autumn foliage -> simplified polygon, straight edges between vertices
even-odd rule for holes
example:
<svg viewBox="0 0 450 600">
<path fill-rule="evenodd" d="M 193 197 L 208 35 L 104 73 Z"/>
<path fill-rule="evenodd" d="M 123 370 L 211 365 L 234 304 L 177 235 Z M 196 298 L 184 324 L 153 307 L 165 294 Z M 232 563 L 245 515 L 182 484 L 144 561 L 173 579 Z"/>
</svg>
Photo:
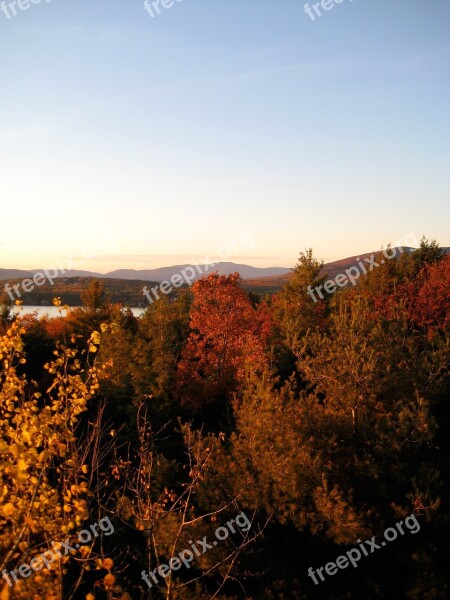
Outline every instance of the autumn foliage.
<svg viewBox="0 0 450 600">
<path fill-rule="evenodd" d="M 160 298 L 138 319 L 118 305 L 110 304 L 99 281 L 84 294 L 84 307 L 52 320 L 12 315 L 8 305 L 0 313 L 0 570 L 10 574 L 60 540 L 76 543 L 78 532 L 107 515 L 115 525 L 114 536 L 101 536 L 11 586 L 1 578 L 0 598 L 40 600 L 149 600 L 241 600 L 321 600 L 444 599 L 450 594 L 446 556 L 450 534 L 449 476 L 450 454 L 449 298 L 450 262 L 435 242 L 423 241 L 418 251 L 387 262 L 360 280 L 357 287 L 340 291 L 314 304 L 305 289 L 324 280 L 323 267 L 310 250 L 302 254 L 285 288 L 270 298 L 246 294 L 238 275 L 222 276 L 215 272 L 172 298 Z M 413 512 L 422 526 L 418 535 L 403 536 L 356 569 L 343 571 L 317 589 L 307 575 L 308 567 L 324 565 L 362 540 L 374 537 Z M 251 535 L 236 534 L 194 560 L 192 568 L 169 572 L 150 589 L 140 576 L 173 559 L 195 539 L 209 539 L 242 510 L 252 518 Z"/>
<path fill-rule="evenodd" d="M 253 307 L 249 299 L 239 284 L 240 279 L 238 273 L 228 276 L 213 274 L 196 282 L 192 288 L 193 298 L 189 328 L 190 332 L 178 368 L 178 391 L 181 403 L 195 410 L 211 404 L 221 404 L 223 408 L 229 400 L 232 393 L 244 382 L 246 375 L 262 371 L 267 363 L 265 349 L 270 330 L 270 315 Z"/>
</svg>

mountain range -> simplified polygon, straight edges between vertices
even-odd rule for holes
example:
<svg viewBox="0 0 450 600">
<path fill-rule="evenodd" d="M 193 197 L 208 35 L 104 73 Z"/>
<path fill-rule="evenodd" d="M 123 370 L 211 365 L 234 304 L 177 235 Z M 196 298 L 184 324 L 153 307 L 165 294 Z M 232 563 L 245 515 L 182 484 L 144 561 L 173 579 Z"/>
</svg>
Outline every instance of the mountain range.
<svg viewBox="0 0 450 600">
<path fill-rule="evenodd" d="M 201 273 L 196 270 L 197 278 L 214 271 L 222 275 L 238 272 L 244 280 L 251 280 L 258 281 L 262 280 L 269 285 L 281 283 L 287 279 L 292 269 L 281 267 L 258 267 L 230 262 L 221 262 L 213 264 L 197 266 Z M 168 280 L 174 275 L 187 268 L 196 268 L 191 264 L 183 264 L 151 269 L 140 270 L 130 269 L 119 269 L 104 274 L 95 272 L 80 270 L 70 270 L 57 274 L 61 277 L 83 277 L 146 281 L 159 283 Z M 372 256 L 373 253 L 364 253 L 324 264 L 324 270 L 331 278 L 353 265 L 357 265 L 357 260 Z M 0 281 L 9 281 L 33 277 L 36 272 L 44 272 L 44 269 L 31 270 L 11 269 L 0 268 Z M 403 253 L 412 253 L 415 248 L 402 247 Z M 450 254 L 450 248 L 442 248 L 445 253 Z M 398 248 L 397 257 L 402 255 Z"/>
<path fill-rule="evenodd" d="M 123 269 L 115 270 L 104 274 L 95 272 L 76 270 L 69 270 L 58 274 L 62 277 L 85 277 L 106 278 L 160 282 L 168 280 L 174 275 L 187 268 L 195 268 L 195 266 L 190 264 L 184 264 L 145 270 Z M 222 275 L 227 275 L 238 271 L 243 279 L 267 277 L 284 275 L 289 273 L 292 269 L 279 267 L 271 267 L 261 268 L 243 264 L 239 264 L 231 262 L 220 262 L 218 263 L 198 266 L 201 274 L 196 270 L 197 278 L 217 270 Z M 4 269 L 0 269 L 0 280 L 8 280 L 33 277 L 36 272 L 43 272 L 43 269 L 34 270 Z"/>
</svg>

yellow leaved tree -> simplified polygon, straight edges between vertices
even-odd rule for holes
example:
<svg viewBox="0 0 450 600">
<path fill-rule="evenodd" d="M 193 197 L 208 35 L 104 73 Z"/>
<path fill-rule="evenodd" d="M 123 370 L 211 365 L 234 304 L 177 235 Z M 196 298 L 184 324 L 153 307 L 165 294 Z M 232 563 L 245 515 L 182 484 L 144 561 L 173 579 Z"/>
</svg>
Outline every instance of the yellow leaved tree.
<svg viewBox="0 0 450 600">
<path fill-rule="evenodd" d="M 77 449 L 76 431 L 80 416 L 86 409 L 89 400 L 99 387 L 95 360 L 81 362 L 73 338 L 68 345 L 60 344 L 54 352 L 55 358 L 45 366 L 52 382 L 45 394 L 33 391 L 33 387 L 20 372 L 26 362 L 22 337 L 24 332 L 19 319 L 11 324 L 5 335 L 0 337 L 0 571 L 3 575 L 0 584 L 2 598 L 59 600 L 62 596 L 65 566 L 72 557 L 63 553 L 48 566 L 24 575 L 17 570 L 47 550 L 55 550 L 59 542 L 68 539 L 73 540 L 88 516 L 87 505 L 88 490 L 87 465 L 83 464 L 83 456 Z M 94 356 L 101 335 L 95 331 L 90 338 L 87 356 Z M 10 575 L 16 569 L 16 576 Z"/>
</svg>

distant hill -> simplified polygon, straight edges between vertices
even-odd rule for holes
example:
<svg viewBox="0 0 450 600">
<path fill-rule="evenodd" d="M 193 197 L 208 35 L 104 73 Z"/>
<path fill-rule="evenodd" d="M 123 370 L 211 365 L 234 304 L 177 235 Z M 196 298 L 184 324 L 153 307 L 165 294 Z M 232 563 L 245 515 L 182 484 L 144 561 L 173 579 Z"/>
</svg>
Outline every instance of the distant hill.
<svg viewBox="0 0 450 600">
<path fill-rule="evenodd" d="M 21 279 L 34 276 L 34 271 L 29 271 L 17 269 L 8 269 L 0 268 L 0 280 L 4 280 L 4 281 L 16 279 Z"/>
<path fill-rule="evenodd" d="M 0 281 L 10 281 L 18 279 L 32 278 L 35 273 L 40 272 L 44 272 L 44 269 L 23 270 L 19 269 L 4 269 L 0 268 Z M 62 272 L 57 275 L 60 277 L 89 277 L 102 278 L 106 276 L 103 274 L 89 271 L 77 270 L 67 270 L 69 271 Z M 48 272 L 54 272 L 51 267 Z"/>
<path fill-rule="evenodd" d="M 276 292 L 284 286 L 288 280 L 292 271 L 291 269 L 289 273 L 276 276 L 268 277 L 249 278 L 244 281 L 244 287 L 250 291 L 255 291 L 262 294 Z M 381 251 L 360 254 L 324 264 L 321 275 L 327 275 L 328 278 L 333 279 L 340 273 L 344 272 L 352 266 L 357 266 L 358 262 L 372 256 L 372 254 L 376 254 Z M 410 254 L 415 251 L 415 248 L 407 247 L 403 247 L 403 253 L 404 254 Z M 450 247 L 441 248 L 446 254 L 450 254 Z M 402 255 L 399 248 L 397 248 L 396 259 Z"/>
<path fill-rule="evenodd" d="M 275 276 L 243 279 L 243 286 L 248 292 L 255 292 L 262 295 L 275 293 L 281 289 L 286 283 L 291 275 L 292 271 L 291 269 L 289 273 Z"/>
<path fill-rule="evenodd" d="M 69 270 L 62 273 L 58 276 L 67 278 L 68 277 L 86 277 L 103 278 L 107 277 L 107 275 L 95 272 L 80 270 Z"/>
<path fill-rule="evenodd" d="M 61 298 L 62 303 L 74 307 L 82 305 L 80 294 L 87 289 L 91 281 L 98 279 L 98 277 L 90 277 L 78 276 L 76 277 L 60 277 L 56 278 L 53 286 L 47 281 L 41 287 L 35 287 L 29 292 L 25 293 L 22 291 L 20 299 L 25 306 L 52 306 L 53 298 L 57 297 Z M 149 303 L 143 295 L 143 286 L 157 285 L 157 282 L 152 282 L 136 280 L 131 281 L 120 279 L 102 278 L 107 295 L 112 303 L 118 303 L 128 306 L 137 307 L 139 306 L 144 307 Z M 8 280 L 11 286 L 22 281 L 23 277 L 13 280 Z"/>
<path fill-rule="evenodd" d="M 237 271 L 244 280 L 250 280 L 257 286 L 260 279 L 265 279 L 268 286 L 278 286 L 284 283 L 292 269 L 281 267 L 254 267 L 249 265 L 230 262 L 219 262 L 211 265 L 199 265 L 202 274 L 197 271 L 195 265 L 190 264 L 176 265 L 152 269 L 139 270 L 129 269 L 118 269 L 105 274 L 81 270 L 72 270 L 60 273 L 59 277 L 88 277 L 133 280 L 138 280 L 148 282 L 160 282 L 168 280 L 175 274 L 179 274 L 182 269 L 195 268 L 198 278 L 205 274 L 215 271 L 222 275 L 228 275 Z M 324 270 L 332 277 L 337 274 L 353 265 L 357 264 L 357 258 L 363 259 L 370 256 L 373 252 L 356 255 L 328 263 L 324 265 Z M 45 271 L 41 270 L 0 269 L 0 280 L 4 281 L 22 278 L 32 277 L 34 273 Z M 414 248 L 403 247 L 404 254 L 413 252 Z M 443 251 L 450 255 L 450 248 L 445 247 Z M 402 255 L 398 251 L 397 256 Z"/>
<path fill-rule="evenodd" d="M 357 255 L 325 264 L 322 273 L 327 275 L 329 279 L 333 279 L 340 273 L 345 272 L 345 270 L 353 266 L 357 266 L 360 260 L 364 263 L 364 259 L 369 258 L 374 254 L 381 252 L 379 251 L 373 251 L 375 252 L 366 253 Z M 407 247 L 403 247 L 401 252 L 400 248 L 395 248 L 396 252 L 395 258 L 399 258 L 403 254 L 411 254 L 416 249 Z M 369 265 L 365 263 L 367 266 L 369 269 Z"/>
<path fill-rule="evenodd" d="M 262 268 L 230 262 L 220 262 L 215 264 L 203 265 L 198 266 L 201 271 L 201 275 L 192 264 L 177 265 L 149 270 L 120 269 L 108 273 L 103 277 L 108 277 L 124 279 L 137 279 L 147 281 L 155 281 L 160 282 L 168 280 L 174 275 L 187 268 L 194 268 L 197 274 L 196 278 L 200 278 L 203 274 L 207 274 L 216 271 L 222 275 L 228 275 L 235 272 L 239 273 L 243 279 L 251 278 L 275 276 L 290 273 L 290 268 L 274 267 Z"/>
<path fill-rule="evenodd" d="M 230 262 L 220 262 L 215 264 L 197 266 L 201 269 L 201 275 L 197 270 L 193 264 L 176 265 L 154 269 L 141 270 L 127 269 L 122 269 L 116 270 L 103 274 L 95 272 L 76 270 L 72 270 L 60 273 L 58 277 L 88 277 L 133 280 L 137 280 L 149 282 L 160 282 L 168 280 L 175 274 L 179 274 L 181 270 L 189 268 L 194 268 L 198 278 L 205 274 L 217 271 L 222 275 L 228 275 L 237 271 L 243 279 L 250 278 L 274 276 L 290 273 L 290 268 L 274 267 L 260 268 L 247 265 Z M 7 281 L 15 279 L 32 277 L 37 272 L 43 272 L 43 270 L 0 269 L 0 280 Z"/>
</svg>

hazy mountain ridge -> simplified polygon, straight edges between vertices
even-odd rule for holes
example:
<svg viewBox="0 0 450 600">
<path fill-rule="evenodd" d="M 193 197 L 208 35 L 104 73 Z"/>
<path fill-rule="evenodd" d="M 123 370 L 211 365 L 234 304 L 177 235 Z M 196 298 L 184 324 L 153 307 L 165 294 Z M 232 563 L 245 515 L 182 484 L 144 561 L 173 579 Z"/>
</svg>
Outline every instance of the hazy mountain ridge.
<svg viewBox="0 0 450 600">
<path fill-rule="evenodd" d="M 194 268 L 198 278 L 206 274 L 217 271 L 222 275 L 228 275 L 238 271 L 243 279 L 258 277 L 278 276 L 289 273 L 292 269 L 280 267 L 254 267 L 249 265 L 230 262 L 219 262 L 203 265 L 198 265 L 199 272 L 194 265 L 190 264 L 177 265 L 149 270 L 144 270 L 122 269 L 107 273 L 105 277 L 125 279 L 136 279 L 162 282 L 169 279 L 174 275 L 185 269 Z"/>
<path fill-rule="evenodd" d="M 45 273 L 45 269 L 22 270 L 20 269 L 10 269 L 0 268 L 0 281 L 14 280 L 28 278 L 32 278 L 37 273 Z M 58 275 L 52 278 L 61 277 L 89 277 L 102 278 L 107 277 L 107 275 L 95 272 L 80 270 L 68 270 L 59 272 Z M 50 277 L 52 277 L 51 273 L 56 272 L 51 268 L 47 269 L 50 273 Z"/>
<path fill-rule="evenodd" d="M 222 275 L 238 272 L 247 283 L 257 285 L 260 280 L 264 280 L 264 283 L 271 287 L 280 287 L 287 279 L 292 271 L 292 268 L 276 267 L 256 267 L 249 265 L 230 262 L 221 262 L 205 265 L 197 265 L 201 272 L 200 274 L 195 265 L 190 264 L 176 265 L 145 270 L 125 269 L 114 270 L 104 274 L 100 273 L 81 270 L 70 270 L 60 273 L 55 277 L 88 277 L 143 281 L 160 283 L 169 279 L 174 275 L 185 269 L 191 268 L 196 271 L 196 279 L 215 271 Z M 382 251 L 376 251 L 360 254 L 330 262 L 325 264 L 323 272 L 332 278 L 353 265 L 357 265 L 358 260 L 362 260 Z M 36 272 L 46 272 L 42 270 L 34 270 L 8 269 L 0 268 L 0 281 L 9 281 L 27 278 L 32 278 Z M 410 254 L 416 248 L 403 247 L 403 253 L 397 248 L 396 259 L 404 253 Z M 446 254 L 450 254 L 450 247 L 441 248 Z"/>
<path fill-rule="evenodd" d="M 87 271 L 71 270 L 59 273 L 57 277 L 90 277 L 144 281 L 159 282 L 169 280 L 173 275 L 178 274 L 184 269 L 193 268 L 197 274 L 197 278 L 217 270 L 220 274 L 227 275 L 235 272 L 239 272 L 243 278 L 278 276 L 289 273 L 292 269 L 280 267 L 256 267 L 244 264 L 239 264 L 231 262 L 220 262 L 206 265 L 197 265 L 201 272 L 200 274 L 194 265 L 190 264 L 176 265 L 154 269 L 139 270 L 131 269 L 120 269 L 105 273 L 105 274 Z M 0 280 L 4 281 L 22 278 L 32 278 L 35 273 L 40 272 L 44 272 L 44 270 L 34 270 L 4 269 L 0 268 Z"/>
</svg>

